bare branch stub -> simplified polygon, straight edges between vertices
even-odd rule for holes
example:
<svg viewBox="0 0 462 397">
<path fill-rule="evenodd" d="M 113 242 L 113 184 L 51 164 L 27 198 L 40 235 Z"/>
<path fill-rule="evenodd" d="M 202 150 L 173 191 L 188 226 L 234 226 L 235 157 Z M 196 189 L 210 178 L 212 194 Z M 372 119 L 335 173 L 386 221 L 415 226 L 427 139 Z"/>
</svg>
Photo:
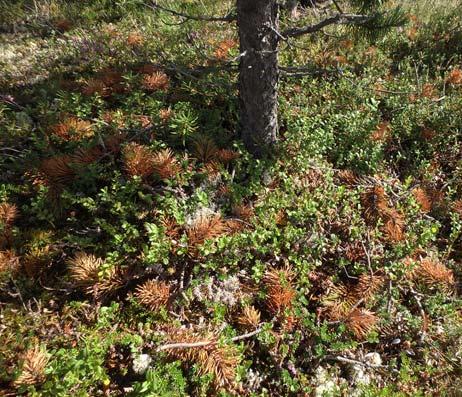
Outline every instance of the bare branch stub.
<svg viewBox="0 0 462 397">
<path fill-rule="evenodd" d="M 230 12 L 230 13 L 224 16 L 218 17 L 213 16 L 209 16 L 191 15 L 182 13 L 165 7 L 160 5 L 156 1 L 147 6 L 153 9 L 157 9 L 171 14 L 175 16 L 183 18 L 187 20 L 205 21 L 212 22 L 231 22 L 236 21 L 237 17 L 234 13 Z"/>
<path fill-rule="evenodd" d="M 291 28 L 286 30 L 282 32 L 282 36 L 286 37 L 298 37 L 303 35 L 317 32 L 330 25 L 361 25 L 371 20 L 371 16 L 364 15 L 350 14 L 343 14 L 339 13 L 323 20 L 316 24 L 303 27 L 295 28 Z"/>
</svg>

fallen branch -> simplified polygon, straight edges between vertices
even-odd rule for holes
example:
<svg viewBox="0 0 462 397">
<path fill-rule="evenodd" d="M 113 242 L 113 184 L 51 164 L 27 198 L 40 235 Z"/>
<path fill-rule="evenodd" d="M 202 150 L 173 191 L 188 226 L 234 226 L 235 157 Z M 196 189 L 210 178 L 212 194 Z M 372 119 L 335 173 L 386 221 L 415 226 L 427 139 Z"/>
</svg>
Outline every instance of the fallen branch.
<svg viewBox="0 0 462 397">
<path fill-rule="evenodd" d="M 3 102 L 7 104 L 15 107 L 21 110 L 23 110 L 26 108 L 22 106 L 15 102 L 14 98 L 9 95 L 4 95 L 0 94 L 0 102 Z"/>
<path fill-rule="evenodd" d="M 363 15 L 351 14 L 339 13 L 316 24 L 298 28 L 292 28 L 285 30 L 287 31 L 282 32 L 282 36 L 286 37 L 298 37 L 303 35 L 317 32 L 330 25 L 362 25 L 370 21 L 372 18 L 371 16 Z"/>
<path fill-rule="evenodd" d="M 158 352 L 166 350 L 181 349 L 196 348 L 205 347 L 217 343 L 217 340 L 204 340 L 206 341 L 201 341 L 189 343 L 176 343 L 166 344 L 158 347 L 156 350 Z M 230 341 L 235 342 L 242 340 L 247 339 L 260 333 L 263 329 L 262 327 L 258 327 L 258 328 L 251 332 L 233 337 Z"/>
<path fill-rule="evenodd" d="M 324 357 L 325 360 L 329 360 L 341 362 L 355 365 L 359 365 L 363 366 L 367 368 L 375 368 L 373 369 L 380 368 L 386 368 L 386 366 L 381 364 L 374 364 L 368 363 L 361 361 L 356 360 L 347 358 L 342 356 L 330 355 L 326 355 L 328 356 Z"/>
<path fill-rule="evenodd" d="M 281 73 L 283 77 L 296 77 L 315 76 L 336 75 L 337 73 L 339 76 L 342 72 L 339 70 L 332 70 L 310 67 L 296 67 L 280 66 L 279 69 L 282 73 Z"/>
<path fill-rule="evenodd" d="M 160 5 L 156 2 L 154 2 L 150 5 L 148 5 L 149 8 L 156 9 L 169 13 L 175 16 L 183 18 L 187 20 L 205 21 L 212 22 L 234 22 L 237 18 L 235 14 L 231 12 L 226 15 L 221 17 L 209 16 L 191 15 L 182 13 L 165 7 Z"/>
<path fill-rule="evenodd" d="M 220 63 L 216 65 L 212 66 L 204 66 L 200 65 L 193 67 L 187 67 L 176 64 L 165 57 L 161 54 L 157 55 L 163 60 L 159 63 L 153 64 L 153 66 L 174 73 L 196 80 L 205 75 L 217 72 L 226 71 L 233 71 L 237 70 L 237 66 L 233 63 L 237 61 L 243 56 L 245 56 L 245 52 L 232 59 L 224 63 Z"/>
<path fill-rule="evenodd" d="M 241 335 L 237 336 L 232 338 L 231 341 L 234 342 L 246 339 L 258 334 L 259 333 L 264 329 L 261 327 L 260 327 L 255 330 L 251 332 Z"/>
</svg>

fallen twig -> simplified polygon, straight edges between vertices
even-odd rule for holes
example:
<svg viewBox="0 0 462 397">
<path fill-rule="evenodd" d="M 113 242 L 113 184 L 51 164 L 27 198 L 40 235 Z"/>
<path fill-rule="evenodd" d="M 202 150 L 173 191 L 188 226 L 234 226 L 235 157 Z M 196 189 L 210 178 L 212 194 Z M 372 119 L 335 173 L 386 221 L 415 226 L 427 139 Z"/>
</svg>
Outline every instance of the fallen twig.
<svg viewBox="0 0 462 397">
<path fill-rule="evenodd" d="M 374 364 L 368 363 L 361 361 L 356 360 L 347 358 L 342 356 L 332 355 L 328 355 L 324 357 L 325 360 L 329 360 L 341 362 L 350 364 L 359 365 L 363 366 L 367 368 L 375 368 L 373 369 L 380 368 L 386 368 L 386 366 L 381 364 Z"/>
<path fill-rule="evenodd" d="M 232 12 L 231 12 L 226 15 L 221 17 L 209 16 L 192 15 L 186 14 L 164 7 L 160 5 L 155 1 L 150 5 L 146 5 L 150 8 L 155 9 L 172 14 L 172 15 L 183 18 L 187 20 L 205 21 L 212 22 L 232 22 L 237 19 L 236 15 Z"/>
<path fill-rule="evenodd" d="M 167 344 L 158 347 L 156 350 L 158 352 L 166 350 L 181 349 L 196 348 L 205 347 L 217 343 L 217 340 L 206 340 L 202 341 L 188 343 L 181 343 L 183 342 Z M 255 330 L 232 338 L 230 341 L 235 342 L 249 338 L 256 335 L 264 329 L 260 326 Z"/>
<path fill-rule="evenodd" d="M 246 339 L 258 334 L 259 333 L 264 329 L 261 327 L 260 327 L 255 330 L 251 332 L 241 335 L 234 337 L 230 340 L 234 342 Z"/>
</svg>

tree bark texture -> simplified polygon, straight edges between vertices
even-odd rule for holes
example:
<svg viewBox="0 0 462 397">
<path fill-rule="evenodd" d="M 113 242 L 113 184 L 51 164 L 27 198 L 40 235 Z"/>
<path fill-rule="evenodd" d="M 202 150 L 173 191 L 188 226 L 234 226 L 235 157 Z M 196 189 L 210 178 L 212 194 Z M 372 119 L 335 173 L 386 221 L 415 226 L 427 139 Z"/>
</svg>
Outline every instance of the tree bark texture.
<svg viewBox="0 0 462 397">
<path fill-rule="evenodd" d="M 255 155 L 260 156 L 264 155 L 276 141 L 278 132 L 278 82 L 279 78 L 278 59 L 278 6 L 276 0 L 237 0 L 237 13 L 239 30 L 241 58 L 240 63 L 239 86 L 240 113 L 242 138 L 247 149 Z"/>
</svg>

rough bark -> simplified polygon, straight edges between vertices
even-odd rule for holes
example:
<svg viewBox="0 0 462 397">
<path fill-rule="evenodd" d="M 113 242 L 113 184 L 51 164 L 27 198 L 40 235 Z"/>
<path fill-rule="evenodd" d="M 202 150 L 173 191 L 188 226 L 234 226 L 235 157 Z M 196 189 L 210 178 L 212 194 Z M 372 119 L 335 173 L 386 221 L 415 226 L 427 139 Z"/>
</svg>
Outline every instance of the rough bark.
<svg viewBox="0 0 462 397">
<path fill-rule="evenodd" d="M 276 0 L 237 0 L 237 12 L 240 41 L 240 50 L 242 55 L 240 63 L 239 84 L 240 115 L 243 141 L 249 151 L 258 156 L 264 155 L 276 142 L 278 131 L 278 99 L 277 95 L 279 75 L 278 62 L 278 6 Z"/>
</svg>

